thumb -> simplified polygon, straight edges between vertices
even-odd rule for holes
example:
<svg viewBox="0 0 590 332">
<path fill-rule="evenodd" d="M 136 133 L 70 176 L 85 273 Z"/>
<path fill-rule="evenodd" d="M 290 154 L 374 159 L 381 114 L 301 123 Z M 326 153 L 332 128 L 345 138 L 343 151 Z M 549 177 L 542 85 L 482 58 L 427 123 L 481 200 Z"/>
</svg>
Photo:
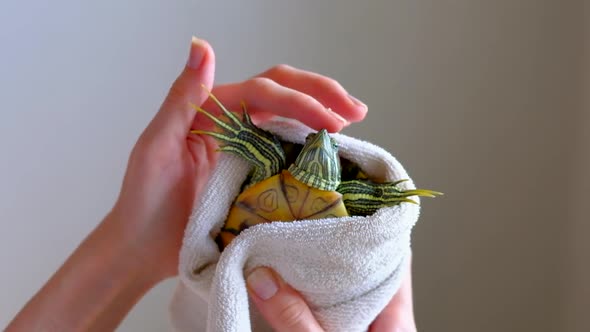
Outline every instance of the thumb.
<svg viewBox="0 0 590 332">
<path fill-rule="evenodd" d="M 191 43 L 189 56 L 185 68 L 173 84 L 166 98 L 159 111 L 150 124 L 148 128 L 161 132 L 172 134 L 185 138 L 192 125 L 196 115 L 195 110 L 189 105 L 193 104 L 200 105 L 208 98 L 208 90 L 211 91 L 213 86 L 215 67 L 215 56 L 212 48 L 206 41 L 193 37 Z"/>
<path fill-rule="evenodd" d="M 275 273 L 269 268 L 262 267 L 256 269 L 249 274 L 246 281 L 252 300 L 262 315 L 274 330 L 281 332 L 316 331 L 323 331 L 310 309 L 298 292 L 288 285 Z"/>
</svg>

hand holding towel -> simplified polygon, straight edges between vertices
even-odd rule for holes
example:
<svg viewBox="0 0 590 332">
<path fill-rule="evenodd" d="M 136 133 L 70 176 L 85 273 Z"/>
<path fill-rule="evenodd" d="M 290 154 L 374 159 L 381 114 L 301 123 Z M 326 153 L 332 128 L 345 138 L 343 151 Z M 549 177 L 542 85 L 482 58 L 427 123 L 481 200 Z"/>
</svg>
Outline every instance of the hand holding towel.
<svg viewBox="0 0 590 332">
<path fill-rule="evenodd" d="M 213 239 L 225 222 L 230 208 L 248 174 L 248 163 L 235 155 L 221 155 L 204 194 L 199 198 L 188 224 L 180 254 L 180 283 L 171 304 L 172 323 L 180 331 L 197 331 L 220 332 L 262 330 L 269 329 L 250 305 L 244 275 L 255 267 L 268 266 L 275 270 L 285 281 L 302 294 L 322 327 L 328 331 L 366 331 L 371 323 L 393 297 L 399 287 L 410 251 L 410 239 L 411 231 L 419 216 L 419 205 L 406 203 L 381 209 L 371 216 L 363 217 L 354 216 L 350 217 L 261 224 L 245 229 L 222 253 Z M 410 178 L 402 166 L 391 154 L 373 144 L 340 134 L 332 134 L 338 143 L 340 156 L 357 164 L 372 178 L 384 181 L 393 181 Z M 263 128 L 272 132 L 283 140 L 302 144 L 312 129 L 292 121 L 280 120 L 264 124 Z M 400 184 L 405 189 L 414 188 L 411 180 Z"/>
</svg>

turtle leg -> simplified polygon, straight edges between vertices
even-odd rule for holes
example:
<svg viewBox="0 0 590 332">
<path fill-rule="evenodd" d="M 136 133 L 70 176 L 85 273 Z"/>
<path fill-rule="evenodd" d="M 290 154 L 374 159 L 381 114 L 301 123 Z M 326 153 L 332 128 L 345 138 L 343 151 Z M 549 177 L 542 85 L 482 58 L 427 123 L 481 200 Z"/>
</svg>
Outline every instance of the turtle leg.
<svg viewBox="0 0 590 332">
<path fill-rule="evenodd" d="M 408 197 L 413 196 L 418 196 L 433 197 L 443 194 L 435 191 L 422 189 L 416 189 L 404 190 L 397 186 L 406 180 L 402 180 L 391 183 L 377 183 L 367 180 L 349 180 L 347 181 L 342 181 L 337 189 L 343 196 L 343 201 L 348 211 L 352 215 L 371 215 L 381 208 L 397 205 L 403 202 L 417 204 L 416 202 Z"/>
<path fill-rule="evenodd" d="M 278 139 L 272 134 L 254 125 L 247 111 L 244 103 L 242 103 L 243 114 L 242 118 L 226 109 L 220 101 L 211 93 L 208 93 L 210 97 L 221 110 L 222 114 L 219 118 L 199 107 L 193 104 L 191 105 L 196 111 L 205 115 L 215 123 L 216 127 L 215 131 L 194 130 L 190 133 L 212 136 L 219 142 L 220 146 L 219 150 L 235 154 L 243 158 L 254 166 L 250 184 L 254 184 L 280 172 L 285 167 L 285 154 Z"/>
</svg>

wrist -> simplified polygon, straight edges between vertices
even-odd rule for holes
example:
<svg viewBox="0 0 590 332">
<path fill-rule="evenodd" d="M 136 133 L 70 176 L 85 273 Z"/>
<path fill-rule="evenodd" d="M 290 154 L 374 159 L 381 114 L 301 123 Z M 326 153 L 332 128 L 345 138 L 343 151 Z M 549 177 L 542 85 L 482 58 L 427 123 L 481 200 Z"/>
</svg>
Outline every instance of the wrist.
<svg viewBox="0 0 590 332">
<path fill-rule="evenodd" d="M 124 215 L 113 209 L 104 219 L 94 232 L 99 239 L 103 242 L 106 250 L 105 257 L 117 268 L 113 271 L 118 271 L 136 279 L 137 283 L 148 285 L 152 287 L 167 277 L 159 269 L 151 257 L 147 257 L 145 253 L 146 242 L 140 237 L 140 230 L 133 226 L 134 224 L 131 220 L 127 220 Z"/>
</svg>

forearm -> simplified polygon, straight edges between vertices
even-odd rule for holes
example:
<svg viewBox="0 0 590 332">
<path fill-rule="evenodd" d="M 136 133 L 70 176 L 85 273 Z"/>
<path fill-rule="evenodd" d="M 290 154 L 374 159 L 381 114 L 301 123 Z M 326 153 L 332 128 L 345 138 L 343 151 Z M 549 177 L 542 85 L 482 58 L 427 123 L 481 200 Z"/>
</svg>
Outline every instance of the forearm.
<svg viewBox="0 0 590 332">
<path fill-rule="evenodd" d="M 106 331 L 114 329 L 138 300 L 152 287 L 158 282 L 158 278 L 147 272 L 143 263 L 133 255 L 132 242 L 120 229 L 122 223 L 107 217 L 81 244 L 49 281 L 26 305 L 7 328 L 7 331 Z"/>
</svg>

